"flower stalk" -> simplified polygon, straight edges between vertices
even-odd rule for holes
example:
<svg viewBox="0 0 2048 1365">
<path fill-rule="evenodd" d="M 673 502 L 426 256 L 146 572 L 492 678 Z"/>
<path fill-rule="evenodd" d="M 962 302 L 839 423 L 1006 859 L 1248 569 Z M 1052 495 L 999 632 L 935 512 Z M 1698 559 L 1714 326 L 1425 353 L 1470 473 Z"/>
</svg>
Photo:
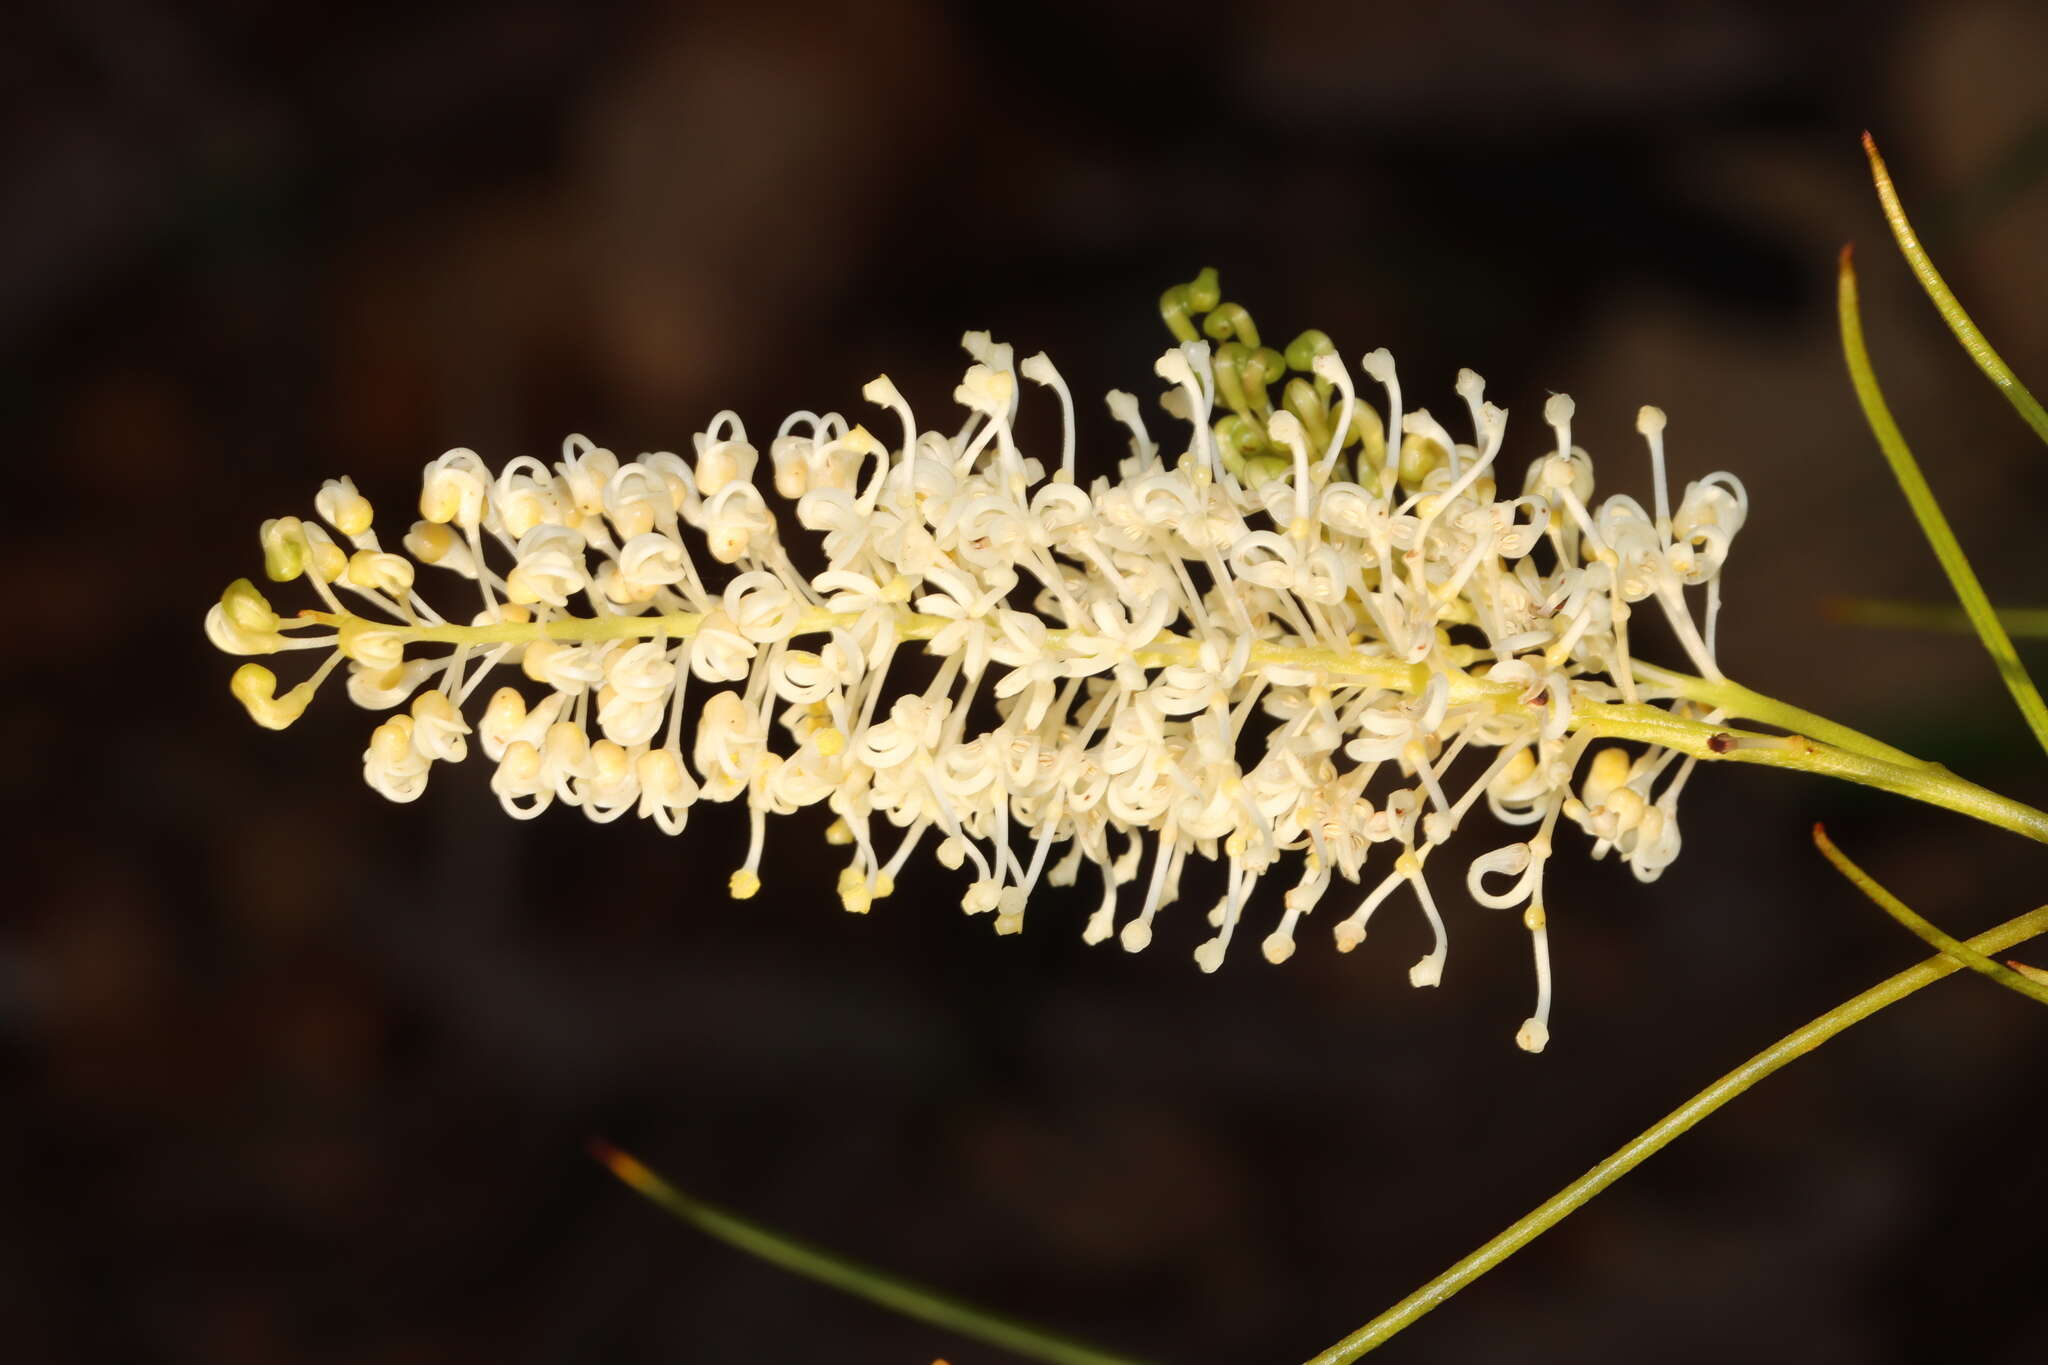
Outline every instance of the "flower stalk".
<svg viewBox="0 0 2048 1365">
<path fill-rule="evenodd" d="M 1610 702 L 1574 714 L 1569 728 L 1578 735 L 1651 744 L 1706 762 L 1748 763 L 1837 778 L 1963 814 L 2039 842 L 2048 842 L 2048 814 L 1958 777 L 1942 765 L 1919 759 L 1837 723 L 1724 678 L 1709 680 L 1636 661 L 1632 669 L 1644 696 L 1691 703 L 1702 712 L 1771 725 L 1791 732 L 1776 736 L 1705 721 L 1659 706 Z M 538 622 L 503 621 L 476 625 L 395 625 L 347 614 L 306 611 L 299 622 L 334 629 L 344 640 L 372 633 L 401 645 L 442 644 L 474 649 L 539 642 L 688 641 L 701 630 L 707 617 L 699 613 L 559 618 Z M 1434 676 L 1446 677 L 1450 703 L 1484 702 L 1498 713 L 1534 721 L 1543 709 L 1521 700 L 1522 689 L 1452 667 L 1435 671 L 1352 650 L 1261 643 L 1251 646 L 1247 669 L 1287 668 L 1413 696 L 1424 691 Z M 1202 640 L 1168 632 L 1132 652 L 1135 663 L 1147 669 L 1194 665 L 1201 659 Z M 929 641 L 948 627 L 950 619 L 904 610 L 893 613 L 893 638 L 902 643 Z M 803 612 L 790 638 L 829 634 L 856 626 L 859 616 L 815 608 Z M 1073 632 L 1048 630 L 1044 641 L 1049 658 L 1067 660 Z M 1459 646 L 1446 651 L 1453 664 L 1460 658 Z"/>
</svg>

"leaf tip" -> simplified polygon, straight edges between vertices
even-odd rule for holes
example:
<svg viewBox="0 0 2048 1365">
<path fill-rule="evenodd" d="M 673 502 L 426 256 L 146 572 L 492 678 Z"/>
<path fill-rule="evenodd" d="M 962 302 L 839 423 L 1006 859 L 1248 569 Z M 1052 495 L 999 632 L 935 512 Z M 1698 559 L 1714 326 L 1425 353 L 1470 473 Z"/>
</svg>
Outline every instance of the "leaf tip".
<svg viewBox="0 0 2048 1365">
<path fill-rule="evenodd" d="M 592 1136 L 586 1145 L 590 1155 L 621 1181 L 637 1191 L 647 1193 L 656 1188 L 659 1182 L 652 1172 L 635 1158 L 617 1148 L 602 1138 Z"/>
<path fill-rule="evenodd" d="M 2008 959 L 2006 965 L 2027 979 L 2043 986 L 2048 986 L 2048 971 L 2018 961 Z"/>
</svg>

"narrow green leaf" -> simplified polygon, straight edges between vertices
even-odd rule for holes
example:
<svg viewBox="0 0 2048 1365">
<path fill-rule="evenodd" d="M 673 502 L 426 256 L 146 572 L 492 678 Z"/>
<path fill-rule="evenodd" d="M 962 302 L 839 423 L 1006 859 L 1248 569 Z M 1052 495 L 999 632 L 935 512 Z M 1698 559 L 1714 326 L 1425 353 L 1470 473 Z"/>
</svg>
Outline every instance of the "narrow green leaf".
<svg viewBox="0 0 2048 1365">
<path fill-rule="evenodd" d="M 1977 328 L 1936 269 L 1909 220 L 1873 138 L 1867 131 L 1862 139 L 1877 190 L 1895 239 L 1933 304 L 1979 368 L 1995 383 L 2039 438 L 2048 443 L 2048 414 Z"/>
<path fill-rule="evenodd" d="M 1840 851 L 1817 822 L 1811 833 L 1819 852 L 1872 902 L 1929 945 L 2005 987 L 2048 1006 L 2048 987 L 1968 946 L 1912 910 Z"/>
<path fill-rule="evenodd" d="M 1050 1365 L 1138 1365 L 1133 1360 L 962 1301 L 903 1278 L 864 1265 L 776 1231 L 680 1191 L 635 1158 L 595 1138 L 590 1143 L 591 1154 L 618 1179 L 657 1206 L 715 1238 L 782 1269 L 801 1275 L 899 1314 Z M 792 1343 L 790 1351 L 801 1356 L 805 1348 Z"/>
<path fill-rule="evenodd" d="M 1862 330 L 1851 248 L 1845 246 L 1839 260 L 1838 307 L 1845 358 L 1862 410 L 1920 526 L 1983 645 L 1987 649 L 2038 742 L 2048 751 L 2048 705 L 2027 673 L 1890 412 L 1870 362 Z"/>
<path fill-rule="evenodd" d="M 1312 1357 L 1306 1365 L 1346 1365 L 1375 1349 L 1453 1297 L 1748 1088 L 1862 1020 L 1939 979 L 1963 969 L 1959 961 L 1943 953 L 1903 971 L 1809 1022 L 1715 1081 L 1475 1251 L 1353 1333 Z M 1976 936 L 1967 946 L 1980 952 L 2001 951 L 2048 931 L 2048 906 L 2043 906 Z"/>
<path fill-rule="evenodd" d="M 1823 612 L 1829 619 L 1842 624 L 1887 628 L 1973 633 L 1975 628 L 1966 612 L 1955 606 L 1860 598 L 1834 598 L 1823 604 Z M 2048 607 L 1997 607 L 1994 613 L 2013 639 L 2048 639 Z"/>
</svg>

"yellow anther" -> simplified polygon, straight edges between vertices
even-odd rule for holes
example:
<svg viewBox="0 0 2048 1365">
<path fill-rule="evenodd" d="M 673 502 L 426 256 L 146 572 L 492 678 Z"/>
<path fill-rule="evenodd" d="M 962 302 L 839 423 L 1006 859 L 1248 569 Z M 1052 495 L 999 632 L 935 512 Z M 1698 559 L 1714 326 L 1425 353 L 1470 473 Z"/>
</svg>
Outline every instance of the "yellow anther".
<svg viewBox="0 0 2048 1365">
<path fill-rule="evenodd" d="M 1410 486 L 1420 486 L 1429 474 L 1446 463 L 1449 457 L 1442 445 L 1426 437 L 1412 433 L 1405 436 L 1401 444 L 1399 471 L 1401 483 Z"/>
<path fill-rule="evenodd" d="M 1533 903 L 1526 908 L 1523 917 L 1523 922 L 1526 928 L 1533 932 L 1545 929 L 1547 925 L 1547 914 L 1545 908 L 1539 903 Z"/>
<path fill-rule="evenodd" d="M 634 765 L 634 772 L 644 795 L 665 803 L 681 803 L 686 791 L 687 777 L 676 754 L 668 749 L 654 749 L 639 755 Z"/>
<path fill-rule="evenodd" d="M 373 519 L 373 507 L 357 490 L 349 478 L 325 481 L 315 500 L 316 510 L 345 535 L 352 537 L 361 535 L 370 529 Z"/>
<path fill-rule="evenodd" d="M 598 577 L 606 598 L 616 604 L 624 606 L 642 605 L 653 600 L 661 589 L 657 584 L 631 581 L 607 565 Z M 529 597 L 522 600 L 536 601 L 541 599 Z"/>
<path fill-rule="evenodd" d="M 1648 807 L 1643 797 L 1632 788 L 1622 787 L 1610 793 L 1603 804 L 1608 812 L 1616 818 L 1618 832 L 1624 833 L 1634 829 L 1640 824 Z"/>
<path fill-rule="evenodd" d="M 258 589 L 246 577 L 234 581 L 223 591 L 220 602 L 228 619 L 238 630 L 260 634 L 276 633 L 281 620 Z"/>
<path fill-rule="evenodd" d="M 265 520 L 260 527 L 259 536 L 264 555 L 266 576 L 275 582 L 292 581 L 305 572 L 308 549 L 303 524 L 298 517 L 288 517 Z"/>
<path fill-rule="evenodd" d="M 626 749 L 610 739 L 599 739 L 590 745 L 590 763 L 592 778 L 598 783 L 608 785 L 617 784 L 625 779 L 632 765 L 631 757 Z"/>
<path fill-rule="evenodd" d="M 370 752 L 386 763 L 403 762 L 411 752 L 415 723 L 410 715 L 400 714 L 391 717 L 376 727 L 372 732 L 369 744 Z"/>
<path fill-rule="evenodd" d="M 342 577 L 348 569 L 348 555 L 334 543 L 324 537 L 317 540 L 309 540 L 308 569 L 320 582 L 331 583 Z"/>
<path fill-rule="evenodd" d="M 521 667 L 526 676 L 536 682 L 549 683 L 549 667 L 553 659 L 563 650 L 576 648 L 564 642 L 540 638 L 528 644 L 522 656 Z"/>
<path fill-rule="evenodd" d="M 412 563 L 401 555 L 360 549 L 348 559 L 346 578 L 351 585 L 367 590 L 384 592 L 401 598 L 410 592 L 415 579 Z"/>
<path fill-rule="evenodd" d="M 302 684 L 279 696 L 275 693 L 277 681 L 271 670 L 255 663 L 247 663 L 238 668 L 231 679 L 231 692 L 245 707 L 254 721 L 263 727 L 278 730 L 284 729 L 302 715 L 312 696 L 311 684 Z"/>
<path fill-rule="evenodd" d="M 507 746 L 500 762 L 500 774 L 511 782 L 523 786 L 528 786 L 538 781 L 543 767 L 543 762 L 537 747 L 525 740 L 516 740 Z"/>
<path fill-rule="evenodd" d="M 558 721 L 548 727 L 543 740 L 543 747 L 549 760 L 560 767 L 573 772 L 581 768 L 589 755 L 590 745 L 587 734 L 580 726 L 566 721 Z"/>
<path fill-rule="evenodd" d="M 207 613 L 205 629 L 209 640 L 224 652 L 237 655 L 263 655 L 278 652 L 286 647 L 287 639 L 277 630 L 262 631 L 246 630 L 234 623 L 223 606 L 217 604 Z"/>
<path fill-rule="evenodd" d="M 445 478 L 430 478 L 425 482 L 419 501 L 420 516 L 430 523 L 443 524 L 454 521 L 462 509 L 462 491 L 454 479 Z"/>
<path fill-rule="evenodd" d="M 526 605 L 541 602 L 548 596 L 539 576 L 529 571 L 528 566 L 523 563 L 514 566 L 506 576 L 505 589 L 508 600 L 515 605 Z"/>
<path fill-rule="evenodd" d="M 481 722 L 480 728 L 487 732 L 495 731 L 502 733 L 516 729 L 527 717 L 527 709 L 524 698 L 516 689 L 508 686 L 497 689 L 489 700 Z"/>
<path fill-rule="evenodd" d="M 730 564 L 739 560 L 747 551 L 751 535 L 746 529 L 731 525 L 719 525 L 707 530 L 705 534 L 707 549 L 713 558 L 721 563 Z"/>
<path fill-rule="evenodd" d="M 455 534 L 445 526 L 429 522 L 419 522 L 414 525 L 406 539 L 406 547 L 419 561 L 432 565 L 439 564 L 460 547 L 461 543 Z"/>
<path fill-rule="evenodd" d="M 729 880 L 729 893 L 732 898 L 738 900 L 750 899 L 758 893 L 761 885 L 760 878 L 754 871 L 743 868 L 733 873 Z"/>
<path fill-rule="evenodd" d="M 450 698 L 444 693 L 434 688 L 418 693 L 411 704 L 410 713 L 418 721 L 454 726 L 463 726 L 461 714 Z"/>
<path fill-rule="evenodd" d="M 1607 803 L 1608 797 L 1627 782 L 1632 765 L 1631 755 L 1619 746 L 1608 745 L 1598 750 L 1588 764 L 1587 773 L 1582 785 L 1582 797 L 1587 807 L 1597 807 Z"/>
<path fill-rule="evenodd" d="M 404 640 L 399 631 L 385 624 L 359 617 L 349 616 L 340 621 L 337 630 L 336 646 L 343 656 L 360 663 L 369 668 L 381 670 L 390 668 L 404 662 Z"/>
</svg>

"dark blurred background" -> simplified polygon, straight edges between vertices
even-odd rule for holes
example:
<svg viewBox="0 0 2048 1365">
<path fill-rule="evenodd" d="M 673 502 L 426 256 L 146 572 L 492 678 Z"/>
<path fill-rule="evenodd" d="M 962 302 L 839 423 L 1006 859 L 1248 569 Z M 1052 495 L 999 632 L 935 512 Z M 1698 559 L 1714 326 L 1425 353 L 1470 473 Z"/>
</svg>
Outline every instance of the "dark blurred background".
<svg viewBox="0 0 2048 1365">
<path fill-rule="evenodd" d="M 1411 393 L 1446 409 L 1456 366 L 1476 367 L 1515 413 L 1510 459 L 1539 451 L 1544 393 L 1571 390 L 1606 487 L 1645 492 L 1635 406 L 1667 407 L 1679 477 L 1734 469 L 1755 500 L 1728 572 L 1722 655 L 1734 675 L 2040 803 L 2041 759 L 1974 644 L 1831 625 L 1827 598 L 1945 594 L 1853 404 L 1833 335 L 1833 253 L 1857 239 L 1874 351 L 1900 417 L 1997 597 L 2040 602 L 2044 453 L 1947 336 L 1886 241 L 1855 138 L 1873 127 L 1950 280 L 2019 371 L 2048 384 L 2047 11 L 2025 1 L 1210 7 L 1190 3 L 662 7 L 642 4 L 299 7 L 31 0 L 0 23 L 0 390 L 14 433 L 0 574 L 13 584 L 1 735 L 18 886 L 0 917 L 0 1357 L 10 1362 L 996 1362 L 1007 1359 L 768 1270 L 657 1214 L 593 1166 L 582 1143 L 604 1133 L 704 1196 L 961 1293 L 1166 1362 L 1290 1362 L 1362 1323 L 1759 1045 L 1922 953 L 1821 864 L 1806 840 L 1816 818 L 1915 906 L 1962 933 L 2042 899 L 2048 856 L 2000 831 L 1818 780 L 1716 767 L 1686 792 L 1686 855 L 1657 886 L 1573 854 L 1556 865 L 1557 1041 L 1538 1059 L 1511 1045 L 1531 992 L 1525 934 L 1443 881 L 1455 950 L 1441 991 L 1405 984 L 1427 936 L 1412 908 L 1382 914 L 1364 951 L 1339 959 L 1320 930 L 1279 970 L 1246 944 L 1213 979 L 1188 963 L 1200 916 L 1184 906 L 1142 957 L 1077 941 L 1093 892 L 1042 898 L 1021 941 L 957 913 L 958 879 L 926 868 L 866 919 L 840 913 L 814 820 L 773 829 L 768 894 L 728 903 L 734 813 L 705 807 L 674 842 L 643 824 L 504 820 L 476 761 L 395 808 L 358 781 L 368 718 L 331 689 L 289 735 L 251 726 L 199 624 L 223 584 L 260 567 L 254 529 L 344 471 L 401 523 L 421 464 L 451 445 L 548 458 L 572 429 L 626 453 L 678 447 L 727 405 L 767 434 L 791 407 L 860 409 L 859 385 L 885 368 L 940 426 L 968 326 L 1053 354 L 1078 394 L 1095 471 L 1122 447 L 1097 394 L 1154 388 L 1158 291 L 1210 263 L 1272 333 L 1322 326 L 1349 356 L 1390 345 Z M 2048 1350 L 2048 1022 L 2015 995 L 1947 981 L 1768 1082 L 1388 1349 L 1406 1361 L 2039 1361 Z"/>
</svg>

